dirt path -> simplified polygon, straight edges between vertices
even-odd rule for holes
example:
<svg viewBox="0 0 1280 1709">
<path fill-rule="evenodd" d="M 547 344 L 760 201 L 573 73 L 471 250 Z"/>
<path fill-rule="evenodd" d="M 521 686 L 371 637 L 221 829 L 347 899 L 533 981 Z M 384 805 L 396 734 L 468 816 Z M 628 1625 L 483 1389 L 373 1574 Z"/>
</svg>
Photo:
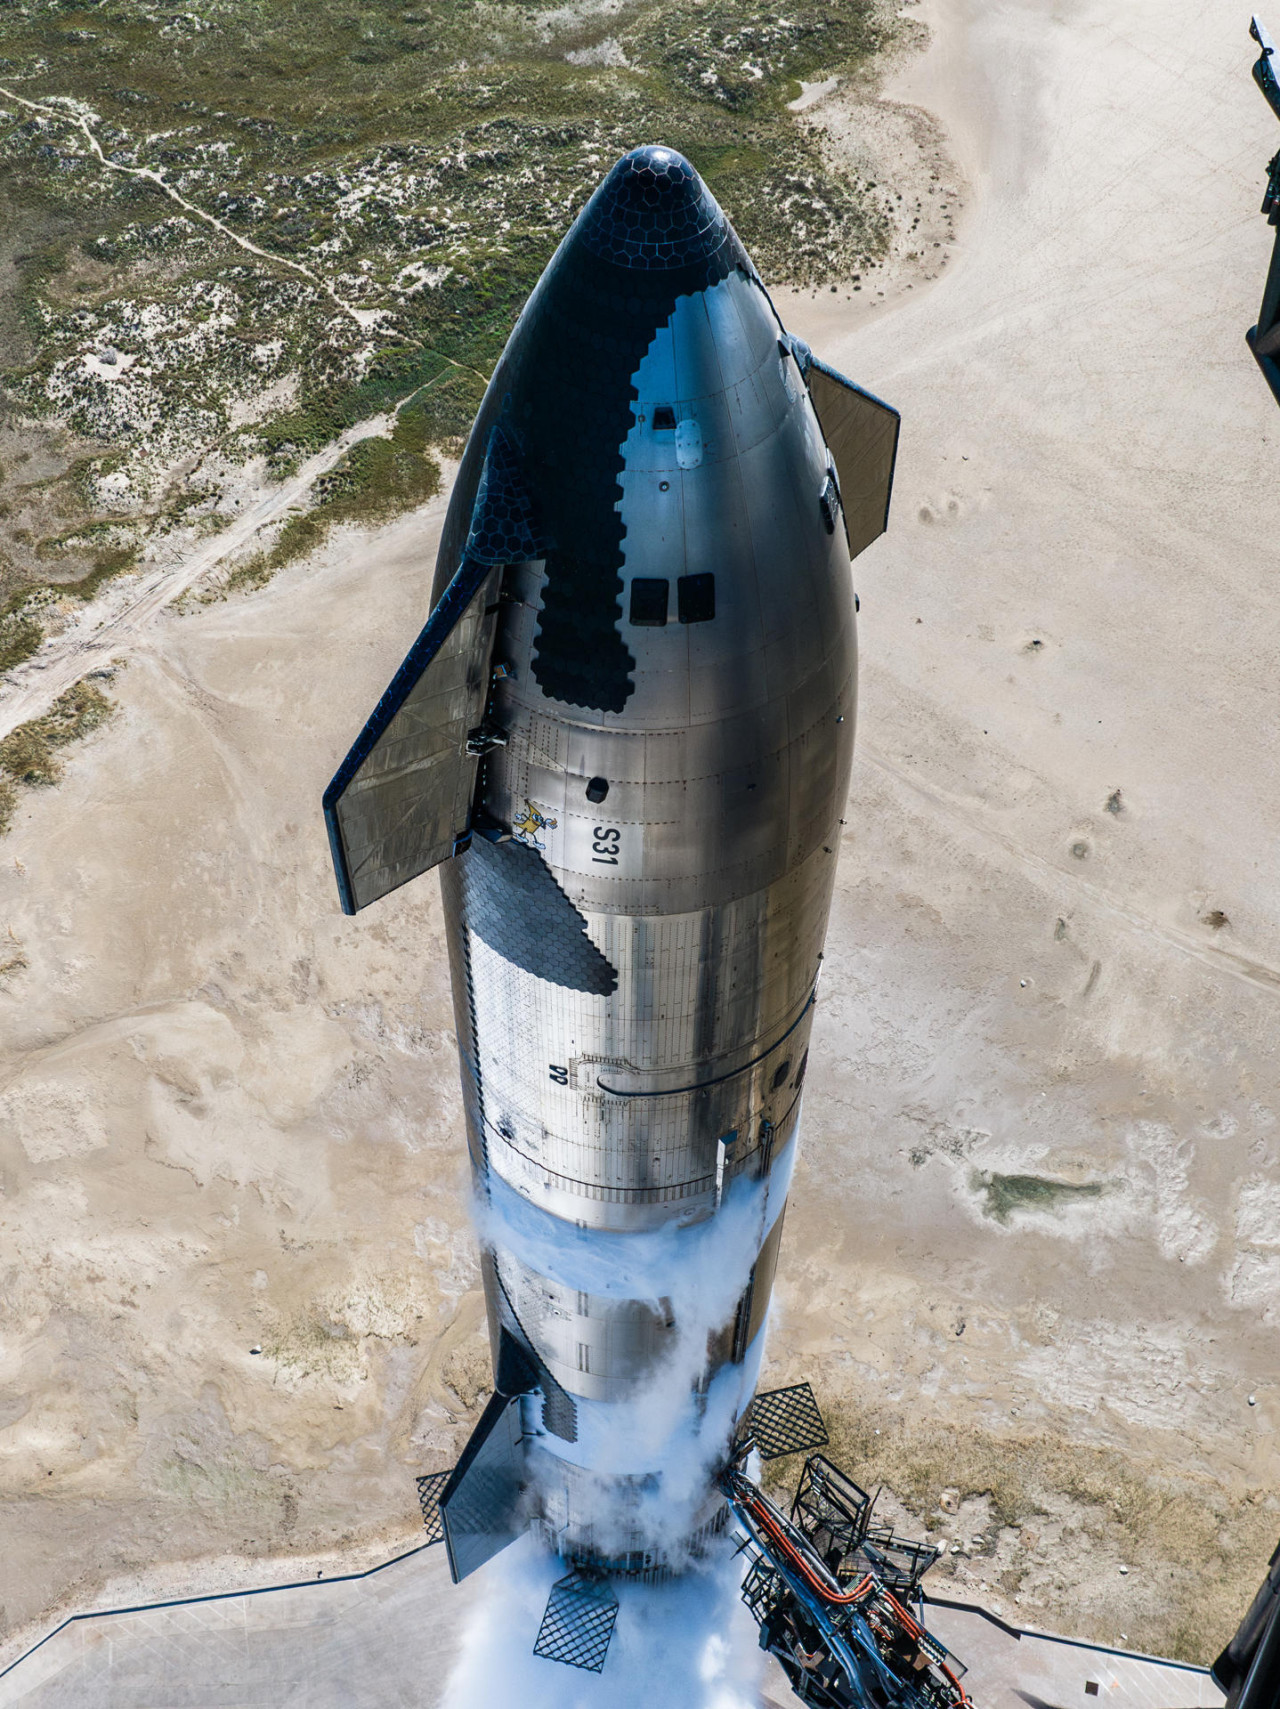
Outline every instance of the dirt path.
<svg viewBox="0 0 1280 1709">
<path fill-rule="evenodd" d="M 43 101 L 33 101 L 0 84 L 0 98 L 11 101 L 25 110 L 48 120 L 69 126 L 82 136 L 92 155 L 104 170 L 150 182 L 179 207 L 216 231 L 245 252 L 307 279 L 326 293 L 341 312 L 365 330 L 379 319 L 381 311 L 358 309 L 343 298 L 330 283 L 306 265 L 262 248 L 230 228 L 215 216 L 184 197 L 161 173 L 152 168 L 131 166 L 111 159 L 105 154 L 86 117 L 70 103 L 54 98 Z"/>
<path fill-rule="evenodd" d="M 225 529 L 177 563 L 118 583 L 74 617 L 66 629 L 43 645 L 33 658 L 0 678 L 0 738 L 20 724 L 45 713 L 56 698 L 90 671 L 125 656 L 158 614 L 196 586 L 203 577 L 249 543 L 258 531 L 284 518 L 292 509 L 305 507 L 313 482 L 330 469 L 360 440 L 387 432 L 395 418 L 390 412 L 355 425 L 298 468 L 295 474 L 271 489 Z"/>
<path fill-rule="evenodd" d="M 392 411 L 356 424 L 303 464 L 290 479 L 271 489 L 216 537 L 190 551 L 182 561 L 110 588 L 25 664 L 0 678 L 0 738 L 22 722 L 43 714 L 57 697 L 89 671 L 124 653 L 156 614 L 193 588 L 207 573 L 247 544 L 256 532 L 306 504 L 314 480 L 335 466 L 359 440 L 388 431 L 407 396 Z M 184 196 L 157 170 L 116 161 L 106 155 L 84 112 L 55 98 L 35 102 L 0 84 L 0 97 L 31 113 L 77 131 L 102 170 L 147 181 L 179 207 L 255 258 L 303 277 L 323 291 L 342 312 L 367 332 L 381 319 L 384 311 L 360 309 L 347 301 L 328 280 L 304 264 L 260 247 Z M 461 368 L 486 382 L 486 376 L 440 352 L 434 352 L 446 367 Z"/>
</svg>

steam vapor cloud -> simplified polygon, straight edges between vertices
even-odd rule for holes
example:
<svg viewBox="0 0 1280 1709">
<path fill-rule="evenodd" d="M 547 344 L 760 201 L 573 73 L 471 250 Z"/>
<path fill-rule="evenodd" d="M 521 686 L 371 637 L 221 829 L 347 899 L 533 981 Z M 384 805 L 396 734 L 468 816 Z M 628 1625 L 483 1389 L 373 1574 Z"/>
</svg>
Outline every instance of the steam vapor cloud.
<svg viewBox="0 0 1280 1709">
<path fill-rule="evenodd" d="M 467 1619 L 460 1657 L 446 1689 L 442 1709 L 484 1709 L 507 1704 L 513 1709 L 757 1709 L 762 1662 L 754 1624 L 738 1596 L 740 1563 L 726 1542 L 721 1558 L 660 1587 L 615 1580 L 611 1585 L 620 1605 L 617 1625 L 603 1673 L 595 1675 L 531 1654 L 549 1592 L 564 1566 L 527 1537 L 497 1557 L 476 1576 L 476 1597 Z"/>
</svg>

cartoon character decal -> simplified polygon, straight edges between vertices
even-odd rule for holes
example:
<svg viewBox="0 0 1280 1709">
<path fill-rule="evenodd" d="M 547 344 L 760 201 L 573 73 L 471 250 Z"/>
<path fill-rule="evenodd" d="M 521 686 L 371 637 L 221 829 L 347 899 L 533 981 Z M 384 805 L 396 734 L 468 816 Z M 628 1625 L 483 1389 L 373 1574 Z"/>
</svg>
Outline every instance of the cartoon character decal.
<svg viewBox="0 0 1280 1709">
<path fill-rule="evenodd" d="M 558 819 L 545 817 L 536 806 L 526 799 L 523 813 L 512 821 L 512 837 L 526 846 L 539 850 L 545 850 L 545 844 L 538 839 L 538 833 L 544 830 L 555 829 L 558 824 Z"/>
</svg>

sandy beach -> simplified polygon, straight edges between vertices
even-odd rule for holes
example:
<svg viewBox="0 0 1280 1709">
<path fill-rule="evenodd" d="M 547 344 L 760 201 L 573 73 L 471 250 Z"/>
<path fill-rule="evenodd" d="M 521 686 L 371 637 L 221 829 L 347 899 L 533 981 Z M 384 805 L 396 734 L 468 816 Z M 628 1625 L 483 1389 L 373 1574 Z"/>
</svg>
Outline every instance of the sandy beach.
<svg viewBox="0 0 1280 1709">
<path fill-rule="evenodd" d="M 920 198 L 947 198 L 858 291 L 776 293 L 791 329 L 904 415 L 891 529 L 854 567 L 862 605 L 860 733 L 771 1340 L 772 1376 L 810 1379 L 861 1482 L 884 1480 L 950 1546 L 945 1583 L 1044 1626 L 1209 1660 L 1252 1593 L 1280 1527 L 1276 1330 L 1280 1317 L 1280 938 L 1275 471 L 1280 419 L 1243 342 L 1261 293 L 1271 235 L 1257 211 L 1276 127 L 1249 78 L 1248 13 L 1181 0 L 935 0 L 910 10 L 932 33 L 878 96 L 836 87 L 807 108 L 810 120 Z M 414 1473 L 451 1463 L 487 1382 L 438 887 L 415 884 L 356 922 L 339 915 L 318 806 L 323 785 L 424 619 L 441 501 L 372 537 L 345 534 L 253 595 L 154 616 L 108 686 L 120 713 L 73 755 L 59 789 L 29 794 L 0 852 L 0 935 L 26 964 L 0 988 L 0 1202 L 7 1328 L 0 1346 L 0 1587 L 6 1660 L 68 1608 L 354 1569 L 415 1542 Z"/>
</svg>

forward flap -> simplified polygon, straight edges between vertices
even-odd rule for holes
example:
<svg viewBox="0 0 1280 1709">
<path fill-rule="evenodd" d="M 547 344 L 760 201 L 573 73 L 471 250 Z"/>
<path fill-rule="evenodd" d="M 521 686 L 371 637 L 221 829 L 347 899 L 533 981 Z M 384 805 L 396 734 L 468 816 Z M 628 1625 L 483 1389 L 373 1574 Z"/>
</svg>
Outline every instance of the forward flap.
<svg viewBox="0 0 1280 1709">
<path fill-rule="evenodd" d="M 784 332 L 780 346 L 794 357 L 805 379 L 817 418 L 834 464 L 851 557 L 855 557 L 886 531 L 901 420 L 898 412 L 814 356 L 804 341 Z"/>
<path fill-rule="evenodd" d="M 482 743 L 471 739 L 481 727 L 489 692 L 501 566 L 542 555 L 533 507 L 521 480 L 515 448 L 500 426 L 492 431 L 480 478 L 463 562 L 324 795 L 324 808 L 343 911 L 352 914 L 451 856 L 467 833 Z"/>
<path fill-rule="evenodd" d="M 324 807 L 343 910 L 350 915 L 451 856 L 468 826 L 479 756 L 467 752 L 468 733 L 480 723 L 487 697 L 494 626 L 493 606 L 500 571 L 468 557 L 459 569 L 325 794 Z"/>
<path fill-rule="evenodd" d="M 900 414 L 811 355 L 806 373 L 811 398 L 824 436 L 835 463 L 851 558 L 855 557 L 886 530 L 900 425 Z"/>
</svg>

